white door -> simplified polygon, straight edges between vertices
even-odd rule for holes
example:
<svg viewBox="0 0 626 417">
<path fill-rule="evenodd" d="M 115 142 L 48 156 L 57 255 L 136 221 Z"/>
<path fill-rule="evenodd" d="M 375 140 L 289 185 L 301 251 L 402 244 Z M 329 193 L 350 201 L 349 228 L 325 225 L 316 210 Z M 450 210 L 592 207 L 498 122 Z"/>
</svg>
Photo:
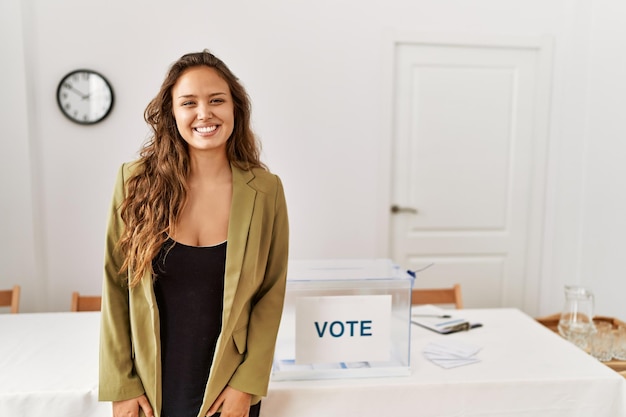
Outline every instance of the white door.
<svg viewBox="0 0 626 417">
<path fill-rule="evenodd" d="M 435 264 L 418 275 L 414 287 L 438 287 L 461 283 L 466 307 L 516 307 L 532 311 L 538 283 L 544 184 L 543 184 L 547 126 L 549 72 L 546 68 L 546 51 L 540 46 L 506 45 L 485 43 L 473 44 L 462 41 L 457 43 L 415 42 L 399 42 L 394 45 L 394 126 L 391 227 L 391 258 L 408 269 L 418 269 L 431 263 Z"/>
</svg>

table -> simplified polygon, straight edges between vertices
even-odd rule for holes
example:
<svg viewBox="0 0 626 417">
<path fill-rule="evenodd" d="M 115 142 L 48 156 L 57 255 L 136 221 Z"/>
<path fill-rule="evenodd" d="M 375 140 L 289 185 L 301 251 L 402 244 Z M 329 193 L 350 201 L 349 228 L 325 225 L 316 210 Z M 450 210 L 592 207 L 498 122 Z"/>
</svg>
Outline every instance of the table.
<svg viewBox="0 0 626 417">
<path fill-rule="evenodd" d="M 97 402 L 98 380 L 98 353 L 100 312 L 84 312 L 80 313 L 48 313 L 0 314 L 0 416 L 13 417 L 21 416 L 72 417 L 112 417 L 111 404 Z"/>
<path fill-rule="evenodd" d="M 406 377 L 371 378 L 350 380 L 271 381 L 269 394 L 262 404 L 261 417 L 366 416 L 473 417 L 613 417 L 626 416 L 626 382 L 624 378 L 517 309 L 458 310 L 459 315 L 474 323 L 482 323 L 484 327 L 447 335 L 441 335 L 417 326 L 412 326 L 411 343 L 411 375 Z M 421 353 L 426 344 L 439 340 L 457 340 L 483 348 L 478 354 L 480 362 L 452 369 L 443 369 L 425 359 Z"/>
<path fill-rule="evenodd" d="M 473 322 L 483 322 L 483 327 L 465 332 L 444 336 L 413 326 L 412 341 L 411 375 L 404 377 L 303 381 L 271 381 L 268 397 L 263 400 L 261 417 L 356 416 L 482 417 L 625 417 L 626 380 L 622 377 L 521 312 L 514 309 L 460 310 L 460 314 Z M 97 401 L 98 367 L 99 313 L 69 313 L 2 314 L 0 321 L 0 416 L 93 417 L 111 417 L 111 405 Z M 441 338 L 452 338 L 483 347 L 478 356 L 482 362 L 453 369 L 441 369 L 421 356 L 421 350 L 430 342 Z"/>
</svg>

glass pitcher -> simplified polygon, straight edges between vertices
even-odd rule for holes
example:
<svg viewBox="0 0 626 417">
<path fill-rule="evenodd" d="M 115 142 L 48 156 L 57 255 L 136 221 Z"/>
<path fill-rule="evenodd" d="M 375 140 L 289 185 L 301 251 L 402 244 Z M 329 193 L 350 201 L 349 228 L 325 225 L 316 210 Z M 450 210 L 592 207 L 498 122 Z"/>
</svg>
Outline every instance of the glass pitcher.
<svg viewBox="0 0 626 417">
<path fill-rule="evenodd" d="M 587 349 L 589 338 L 595 330 L 593 320 L 594 298 L 592 293 L 589 289 L 579 286 L 567 285 L 565 288 L 565 305 L 560 317 L 558 328 L 560 335 L 582 349 Z"/>
</svg>

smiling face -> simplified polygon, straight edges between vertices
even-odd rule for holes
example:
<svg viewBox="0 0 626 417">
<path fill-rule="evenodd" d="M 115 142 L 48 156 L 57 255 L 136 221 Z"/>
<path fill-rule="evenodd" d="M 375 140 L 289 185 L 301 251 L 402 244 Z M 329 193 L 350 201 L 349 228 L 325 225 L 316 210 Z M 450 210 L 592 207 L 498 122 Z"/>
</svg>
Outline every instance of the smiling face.
<svg viewBox="0 0 626 417">
<path fill-rule="evenodd" d="M 205 66 L 197 66 L 184 71 L 171 89 L 173 113 L 179 133 L 188 145 L 190 156 L 196 153 L 222 153 L 226 156 L 226 143 L 234 130 L 234 110 L 233 101 L 228 83 L 220 77 L 215 69 Z"/>
</svg>

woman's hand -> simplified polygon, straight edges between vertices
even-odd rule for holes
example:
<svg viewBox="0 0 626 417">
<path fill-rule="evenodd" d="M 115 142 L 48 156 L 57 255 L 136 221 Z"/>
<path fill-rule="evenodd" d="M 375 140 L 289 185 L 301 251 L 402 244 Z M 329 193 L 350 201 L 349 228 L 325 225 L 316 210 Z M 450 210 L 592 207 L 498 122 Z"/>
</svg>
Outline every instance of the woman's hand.
<svg viewBox="0 0 626 417">
<path fill-rule="evenodd" d="M 113 402 L 112 406 L 113 410 L 113 417 L 139 417 L 139 410 L 142 410 L 146 417 L 154 417 L 153 411 L 149 403 L 145 394 L 143 395 L 129 400 L 117 401 Z"/>
<path fill-rule="evenodd" d="M 229 386 L 227 386 L 218 397 L 208 411 L 207 416 L 211 416 L 219 410 L 220 406 L 222 407 L 220 417 L 248 417 L 249 415 L 251 399 L 251 395 L 247 393 L 237 390 Z"/>
</svg>

